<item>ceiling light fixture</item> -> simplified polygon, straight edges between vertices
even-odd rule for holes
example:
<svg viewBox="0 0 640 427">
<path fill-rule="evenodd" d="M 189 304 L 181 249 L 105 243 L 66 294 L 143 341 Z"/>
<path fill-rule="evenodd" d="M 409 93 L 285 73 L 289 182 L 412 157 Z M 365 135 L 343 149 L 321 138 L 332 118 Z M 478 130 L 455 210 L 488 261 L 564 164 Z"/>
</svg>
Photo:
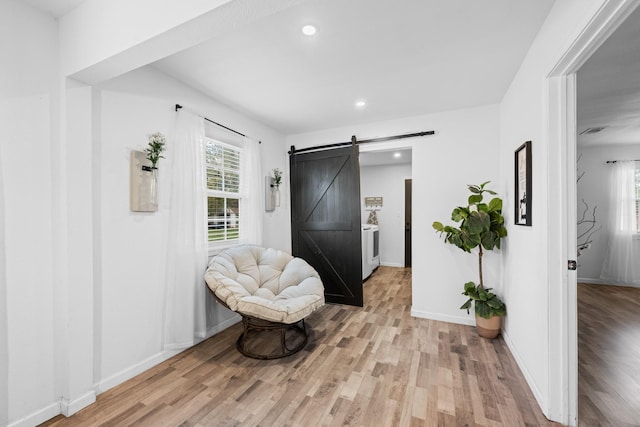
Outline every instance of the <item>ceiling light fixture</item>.
<svg viewBox="0 0 640 427">
<path fill-rule="evenodd" d="M 306 25 L 302 27 L 302 31 L 304 35 L 308 36 L 312 36 L 316 34 L 317 30 L 317 27 L 313 25 Z"/>
<path fill-rule="evenodd" d="M 355 106 L 358 108 L 364 108 L 366 105 L 366 101 L 364 100 L 359 100 L 355 102 Z"/>
<path fill-rule="evenodd" d="M 394 159 L 395 158 L 399 158 L 401 157 L 401 153 L 399 152 L 397 152 L 393 154 Z"/>
</svg>

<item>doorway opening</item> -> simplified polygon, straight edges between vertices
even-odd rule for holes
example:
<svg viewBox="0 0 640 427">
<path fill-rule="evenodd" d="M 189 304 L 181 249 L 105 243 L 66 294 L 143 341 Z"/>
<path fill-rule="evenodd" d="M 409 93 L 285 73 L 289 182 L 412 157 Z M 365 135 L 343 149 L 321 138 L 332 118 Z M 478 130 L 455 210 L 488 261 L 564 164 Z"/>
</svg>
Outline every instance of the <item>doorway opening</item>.
<svg viewBox="0 0 640 427">
<path fill-rule="evenodd" d="M 370 227 L 379 233 L 379 265 L 390 267 L 405 267 L 407 259 L 411 257 L 411 251 L 407 253 L 406 240 L 406 205 L 407 201 L 406 188 L 406 180 L 411 179 L 412 173 L 412 147 L 375 149 L 375 145 L 372 150 L 360 153 L 360 171 L 361 203 L 363 227 L 363 243 L 366 238 L 365 229 Z M 363 271 L 363 280 L 366 278 L 368 271 Z"/>
<path fill-rule="evenodd" d="M 577 71 L 576 85 L 577 99 L 577 246 L 578 388 L 578 414 L 581 425 L 595 425 L 606 419 L 614 425 L 634 424 L 640 417 L 640 405 L 637 398 L 637 382 L 640 372 L 633 361 L 640 359 L 640 352 L 629 333 L 640 329 L 640 268 L 640 241 L 638 237 L 638 205 L 640 198 L 640 162 L 633 162 L 640 158 L 640 9 L 636 9 L 602 44 Z M 625 371 L 625 375 L 610 375 L 612 367 Z"/>
<path fill-rule="evenodd" d="M 599 47 L 632 12 L 638 6 L 637 2 L 623 0 L 604 4 L 548 74 L 548 144 L 549 148 L 548 165 L 548 182 L 558 182 L 559 186 L 549 193 L 549 213 L 548 270 L 549 276 L 548 297 L 551 302 L 549 313 L 549 344 L 552 351 L 549 361 L 549 404 L 547 415 L 551 418 L 570 425 L 577 425 L 578 420 L 577 276 L 569 261 L 577 259 L 576 205 L 577 195 L 577 164 L 576 145 L 577 135 L 576 110 L 577 104 L 576 73 Z"/>
</svg>

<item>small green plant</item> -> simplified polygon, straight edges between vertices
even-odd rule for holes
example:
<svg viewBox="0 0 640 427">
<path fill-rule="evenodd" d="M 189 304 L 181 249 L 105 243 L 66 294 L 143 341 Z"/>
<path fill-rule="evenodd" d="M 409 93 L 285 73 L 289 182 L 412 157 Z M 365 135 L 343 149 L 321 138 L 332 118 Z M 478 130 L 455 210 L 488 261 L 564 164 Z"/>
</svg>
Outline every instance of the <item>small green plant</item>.
<svg viewBox="0 0 640 427">
<path fill-rule="evenodd" d="M 277 187 L 279 187 L 281 183 L 282 177 L 282 173 L 278 168 L 274 168 L 273 171 L 274 185 Z"/>
<path fill-rule="evenodd" d="M 468 205 L 464 207 L 457 207 L 452 211 L 451 220 L 460 223 L 459 227 L 447 226 L 437 221 L 432 223 L 433 228 L 442 235 L 446 243 L 452 244 L 466 252 L 471 253 L 473 249 L 478 248 L 479 276 L 480 281 L 478 285 L 473 282 L 466 282 L 463 294 L 470 298 L 459 308 L 469 310 L 473 300 L 477 316 L 489 319 L 494 315 L 501 316 L 506 315 L 506 306 L 495 293 L 490 292 L 491 288 L 484 288 L 482 264 L 483 250 L 489 250 L 500 249 L 500 242 L 507 234 L 502 213 L 502 199 L 494 197 L 488 203 L 484 203 L 484 194 L 497 195 L 494 191 L 484 188 L 490 182 L 486 182 L 480 185 L 468 185 L 469 190 L 472 194 L 468 197 Z"/>
<path fill-rule="evenodd" d="M 152 164 L 152 169 L 157 169 L 157 164 L 160 159 L 165 157 L 160 154 L 165 150 L 166 139 L 162 133 L 157 132 L 148 135 L 148 147 L 143 151 L 147 154 L 147 158 Z"/>
</svg>

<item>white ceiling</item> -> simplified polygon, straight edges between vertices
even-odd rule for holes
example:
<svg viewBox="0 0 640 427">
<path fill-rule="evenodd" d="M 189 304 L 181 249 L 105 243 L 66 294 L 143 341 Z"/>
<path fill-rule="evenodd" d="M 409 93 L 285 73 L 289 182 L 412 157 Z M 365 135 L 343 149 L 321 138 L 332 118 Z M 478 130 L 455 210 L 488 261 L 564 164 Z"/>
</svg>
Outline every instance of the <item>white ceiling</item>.
<svg viewBox="0 0 640 427">
<path fill-rule="evenodd" d="M 304 0 L 284 11 L 157 62 L 154 66 L 231 107 L 286 134 L 292 134 L 352 124 L 377 121 L 500 102 L 554 0 L 494 0 L 488 1 L 460 0 Z M 57 17 L 61 16 L 78 6 L 84 0 L 22 0 Z M 301 27 L 309 22 L 318 26 L 318 33 L 313 37 L 302 36 Z M 354 101 L 366 98 L 367 106 L 361 109 L 354 108 Z"/>
<path fill-rule="evenodd" d="M 157 62 L 155 67 L 245 114 L 289 134 L 500 102 L 532 41 L 554 0 L 495 0 L 482 2 L 470 0 L 307 0 L 280 13 Z M 318 26 L 318 33 L 312 37 L 302 36 L 301 27 L 309 22 Z M 354 108 L 354 101 L 366 98 L 368 105 L 363 109 Z"/>
<path fill-rule="evenodd" d="M 81 3 L 86 0 L 22 0 L 22 1 L 31 5 L 43 11 L 44 11 L 57 18 L 69 12 L 75 8 Z"/>
<path fill-rule="evenodd" d="M 578 143 L 582 147 L 611 144 L 640 144 L 640 8 L 638 8 L 590 58 L 577 73 L 578 108 L 577 112 L 578 134 L 588 128 L 607 127 L 600 132 L 594 134 L 578 135 Z"/>
</svg>

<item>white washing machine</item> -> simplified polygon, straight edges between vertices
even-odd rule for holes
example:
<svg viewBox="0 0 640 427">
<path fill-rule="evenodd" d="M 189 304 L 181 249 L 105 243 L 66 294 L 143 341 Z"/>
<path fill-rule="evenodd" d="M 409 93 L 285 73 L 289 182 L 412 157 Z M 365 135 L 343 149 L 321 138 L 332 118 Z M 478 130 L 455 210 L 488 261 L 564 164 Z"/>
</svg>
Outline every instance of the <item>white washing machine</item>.
<svg viewBox="0 0 640 427">
<path fill-rule="evenodd" d="M 369 255 L 370 250 L 369 247 L 372 240 L 372 236 L 371 225 L 363 224 L 361 229 L 362 243 L 362 280 L 367 279 L 371 274 L 373 270 L 371 267 Z"/>
<path fill-rule="evenodd" d="M 361 232 L 362 234 L 362 279 L 364 280 L 369 277 L 372 273 L 380 264 L 379 257 L 379 225 L 363 224 Z"/>
<path fill-rule="evenodd" d="M 369 245 L 370 250 L 369 253 L 369 263 L 372 272 L 380 265 L 379 248 L 379 225 L 371 225 L 371 233 Z"/>
</svg>

